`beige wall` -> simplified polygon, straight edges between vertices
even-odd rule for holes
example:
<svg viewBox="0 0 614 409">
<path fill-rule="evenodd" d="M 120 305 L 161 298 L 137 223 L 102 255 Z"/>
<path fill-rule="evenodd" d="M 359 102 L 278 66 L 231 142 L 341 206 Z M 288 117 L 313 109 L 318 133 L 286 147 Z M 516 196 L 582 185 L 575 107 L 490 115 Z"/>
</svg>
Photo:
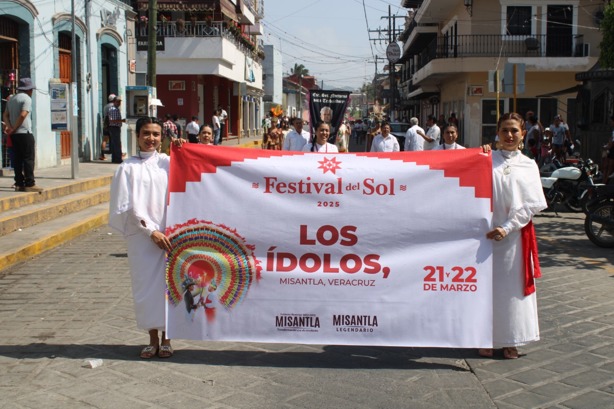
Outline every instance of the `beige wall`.
<svg viewBox="0 0 614 409">
<path fill-rule="evenodd" d="M 451 75 L 441 82 L 440 112 L 448 117 L 451 111 L 455 111 L 462 124 L 461 134 L 463 134 L 465 146 L 470 147 L 480 146 L 482 142 L 482 99 L 496 99 L 496 93 L 488 93 L 488 79 L 486 73 L 467 73 Z M 526 78 L 525 94 L 517 94 L 517 98 L 534 98 L 538 95 L 548 94 L 572 86 L 575 82 L 574 73 L 562 73 L 528 72 Z M 558 96 L 560 111 L 564 114 L 568 98 L 575 98 L 575 93 Z M 513 95 L 500 93 L 500 99 L 507 99 L 506 111 L 513 111 Z M 470 87 L 482 87 L 483 95 L 469 95 Z M 456 107 L 446 111 L 445 107 Z"/>
</svg>

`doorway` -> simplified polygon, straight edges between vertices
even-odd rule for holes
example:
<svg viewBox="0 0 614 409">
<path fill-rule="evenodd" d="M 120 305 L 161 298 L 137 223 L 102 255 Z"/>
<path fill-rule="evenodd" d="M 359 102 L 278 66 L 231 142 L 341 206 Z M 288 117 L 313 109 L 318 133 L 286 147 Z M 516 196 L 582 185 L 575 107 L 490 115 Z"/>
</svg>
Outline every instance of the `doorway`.
<svg viewBox="0 0 614 409">
<path fill-rule="evenodd" d="M 573 7 L 569 5 L 549 5 L 547 8 L 547 23 L 546 56 L 551 57 L 572 56 L 573 48 Z"/>
</svg>

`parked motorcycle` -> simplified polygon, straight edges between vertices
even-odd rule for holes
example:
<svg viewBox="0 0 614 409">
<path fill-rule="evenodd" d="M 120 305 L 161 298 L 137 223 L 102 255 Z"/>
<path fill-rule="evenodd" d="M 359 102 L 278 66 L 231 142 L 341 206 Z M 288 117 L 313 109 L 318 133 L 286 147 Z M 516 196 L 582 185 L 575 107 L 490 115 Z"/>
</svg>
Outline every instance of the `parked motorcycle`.
<svg viewBox="0 0 614 409">
<path fill-rule="evenodd" d="M 594 186 L 588 189 L 584 192 L 581 200 L 583 208 L 583 212 L 586 214 L 605 203 L 614 201 L 614 185 L 609 184 L 607 185 L 600 183 L 595 183 Z M 595 182 L 598 179 L 594 179 Z"/>
<path fill-rule="evenodd" d="M 592 242 L 598 246 L 606 248 L 614 248 L 614 193 L 609 200 L 603 200 L 597 203 L 594 207 L 590 207 L 587 213 L 584 226 L 587 236 Z"/>
<path fill-rule="evenodd" d="M 556 169 L 548 177 L 541 177 L 541 181 L 548 206 L 550 209 L 554 209 L 555 205 L 561 203 L 569 210 L 575 212 L 583 212 L 583 202 L 590 200 L 590 194 L 587 194 L 595 185 L 593 181 L 593 176 L 598 173 L 598 168 L 591 159 L 584 161 L 580 159 L 576 166 L 567 166 Z"/>
</svg>

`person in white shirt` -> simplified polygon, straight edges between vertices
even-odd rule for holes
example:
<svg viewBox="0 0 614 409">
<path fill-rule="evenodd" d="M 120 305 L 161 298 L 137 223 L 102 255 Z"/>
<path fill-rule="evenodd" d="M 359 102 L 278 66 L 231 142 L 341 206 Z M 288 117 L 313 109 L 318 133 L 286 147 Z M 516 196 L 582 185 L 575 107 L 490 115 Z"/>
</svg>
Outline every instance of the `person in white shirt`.
<svg viewBox="0 0 614 409">
<path fill-rule="evenodd" d="M 447 125 L 444 129 L 443 137 L 444 139 L 444 143 L 437 146 L 432 150 L 449 150 L 464 149 L 466 148 L 456 143 L 458 136 L 458 131 L 455 125 Z"/>
<path fill-rule="evenodd" d="M 427 119 L 427 123 L 428 129 L 425 135 L 420 135 L 425 139 L 424 146 L 424 150 L 432 150 L 440 144 L 441 132 L 439 127 L 436 123 L 435 118 L 430 114 Z"/>
<path fill-rule="evenodd" d="M 197 116 L 193 116 L 191 122 L 187 124 L 185 129 L 190 143 L 199 143 L 199 138 L 198 138 L 200 130 L 199 120 Z"/>
<path fill-rule="evenodd" d="M 283 145 L 282 150 L 291 151 L 302 151 L 303 147 L 308 143 L 310 138 L 310 134 L 303 129 L 303 120 L 297 117 L 292 120 L 292 122 L 294 129 L 289 132 L 285 137 Z"/>
<path fill-rule="evenodd" d="M 318 122 L 316 125 L 316 135 L 314 141 L 305 145 L 302 150 L 304 152 L 333 153 L 338 153 L 337 146 L 328 142 L 327 142 L 330 135 L 330 125 L 324 122 Z"/>
<path fill-rule="evenodd" d="M 212 126 L 214 133 L 214 145 L 218 145 L 221 144 L 221 123 L 219 118 L 220 112 L 219 110 L 215 110 L 213 113 L 212 120 Z"/>
<path fill-rule="evenodd" d="M 407 130 L 406 135 L 404 147 L 404 151 L 420 151 L 424 150 L 424 140 L 422 135 L 424 135 L 424 130 L 418 125 L 419 121 L 416 117 L 412 117 L 410 120 L 411 127 Z"/>
<path fill-rule="evenodd" d="M 400 152 L 400 147 L 398 141 L 396 137 L 390 133 L 391 129 L 389 123 L 385 122 L 381 124 L 381 133 L 375 136 L 371 148 L 371 152 Z"/>
<path fill-rule="evenodd" d="M 227 129 L 226 125 L 228 120 L 228 115 L 227 111 L 224 110 L 221 105 L 218 106 L 220 125 L 220 141 L 224 139 L 227 139 L 228 135 L 227 134 Z"/>
</svg>

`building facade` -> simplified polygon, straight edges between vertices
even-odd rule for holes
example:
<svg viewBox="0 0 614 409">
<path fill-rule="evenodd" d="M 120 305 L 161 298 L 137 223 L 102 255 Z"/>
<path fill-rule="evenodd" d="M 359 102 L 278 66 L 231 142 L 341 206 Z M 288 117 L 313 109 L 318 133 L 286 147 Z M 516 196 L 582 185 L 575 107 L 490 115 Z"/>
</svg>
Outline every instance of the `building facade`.
<svg viewBox="0 0 614 409">
<path fill-rule="evenodd" d="M 29 0 L 3 0 L 0 21 L 0 84 L 4 111 L 6 98 L 15 91 L 19 78 L 31 77 L 37 88 L 32 95 L 33 105 L 32 120 L 36 146 L 36 168 L 54 167 L 71 159 L 71 131 L 62 129 L 67 121 L 50 92 L 50 87 L 54 84 L 71 83 L 73 76 L 73 66 L 78 67 L 74 76 L 76 88 L 66 99 L 66 103 L 77 108 L 77 128 L 72 130 L 77 133 L 79 160 L 88 161 L 100 153 L 102 118 L 101 114 L 109 93 L 121 94 L 131 79 L 128 68 L 129 60 L 130 27 L 134 22 L 134 12 L 128 1 L 110 0 L 103 2 L 94 2 L 90 0 L 75 2 L 74 19 L 75 44 L 72 43 L 73 20 L 71 10 L 71 0 L 57 0 L 53 2 L 37 2 Z M 123 140 L 126 145 L 127 134 L 124 130 Z"/>
<path fill-rule="evenodd" d="M 399 106 L 401 116 L 418 116 L 424 121 L 427 115 L 444 115 L 446 119 L 454 112 L 460 121 L 462 142 L 468 146 L 478 146 L 492 141 L 496 131 L 497 113 L 516 111 L 522 114 L 532 110 L 545 126 L 549 126 L 556 114 L 561 114 L 573 129 L 577 121 L 575 103 L 577 93 L 575 73 L 590 69 L 598 59 L 600 37 L 598 16 L 604 3 L 584 0 L 402 0 L 402 5 L 410 9 L 406 25 L 400 39 L 404 42 L 400 76 L 401 99 Z M 507 76 L 503 80 L 506 86 L 499 86 L 499 94 L 493 80 L 495 70 L 502 78 L 507 66 Z"/>
<path fill-rule="evenodd" d="M 186 0 L 182 1 L 158 0 L 157 26 L 158 48 L 156 59 L 157 96 L 164 106 L 158 109 L 158 116 L 168 114 L 177 115 L 180 121 L 188 122 L 193 115 L 198 116 L 203 124 L 211 123 L 214 110 L 221 106 L 228 114 L 224 138 L 255 136 L 259 131 L 262 117 L 263 95 L 263 72 L 262 61 L 265 55 L 259 37 L 262 33 L 261 19 L 264 15 L 263 1 L 257 0 Z M 145 43 L 144 47 L 137 48 L 136 69 L 140 84 L 145 85 L 147 69 L 147 46 L 149 9 L 147 0 L 137 0 L 137 44 Z"/>
<path fill-rule="evenodd" d="M 283 104 L 284 100 L 283 95 L 283 64 L 281 52 L 272 45 L 264 45 L 265 57 L 263 68 L 264 71 L 263 76 L 265 97 L 263 97 L 264 105 L 264 113 L 268 112 L 271 108 Z"/>
</svg>

